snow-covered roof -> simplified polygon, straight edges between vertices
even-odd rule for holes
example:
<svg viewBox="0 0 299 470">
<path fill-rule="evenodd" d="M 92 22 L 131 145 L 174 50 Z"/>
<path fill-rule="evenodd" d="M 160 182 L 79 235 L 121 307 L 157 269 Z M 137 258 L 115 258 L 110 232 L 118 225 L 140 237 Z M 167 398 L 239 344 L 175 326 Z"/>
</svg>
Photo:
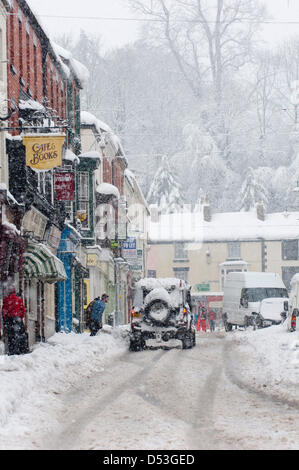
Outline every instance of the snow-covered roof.
<svg viewBox="0 0 299 470">
<path fill-rule="evenodd" d="M 130 182 L 134 189 L 134 187 L 136 187 L 139 193 L 144 205 L 148 212 L 149 214 L 150 212 L 149 207 L 147 202 L 142 191 L 140 186 L 134 174 L 131 170 L 127 169 L 126 169 L 124 173 L 125 176 Z"/>
<path fill-rule="evenodd" d="M 98 185 L 96 189 L 96 192 L 99 194 L 106 195 L 110 195 L 115 196 L 118 200 L 120 197 L 120 193 L 117 187 L 108 183 L 103 183 L 99 185 Z"/>
<path fill-rule="evenodd" d="M 71 52 L 62 47 L 51 40 L 51 45 L 55 54 L 57 59 L 65 73 L 68 78 L 70 77 L 72 71 L 75 76 L 80 83 L 82 87 L 86 86 L 88 82 L 89 76 L 89 72 L 87 68 L 80 62 L 74 58 Z"/>
<path fill-rule="evenodd" d="M 43 105 L 42 105 L 37 101 L 30 99 L 28 100 L 19 100 L 19 109 L 24 110 L 41 111 L 45 111 L 45 109 Z"/>
<path fill-rule="evenodd" d="M 7 199 L 11 201 L 12 203 L 19 206 L 23 205 L 19 203 L 10 192 L 8 189 L 6 184 L 4 183 L 0 183 L 0 191 L 6 191 L 7 197 Z"/>
<path fill-rule="evenodd" d="M 88 151 L 90 152 L 86 152 L 79 155 L 80 158 L 87 158 L 94 159 L 98 159 L 102 161 L 102 156 L 99 152 L 95 151 Z"/>
<path fill-rule="evenodd" d="M 299 212 L 288 212 L 267 214 L 264 222 L 258 219 L 255 211 L 247 212 L 221 213 L 213 214 L 211 222 L 205 222 L 202 211 L 199 212 L 170 214 L 161 215 L 158 222 L 149 221 L 149 241 L 153 243 L 181 241 L 182 242 L 221 242 L 255 240 L 261 239 L 270 240 L 282 240 L 295 239 L 299 238 Z"/>
<path fill-rule="evenodd" d="M 95 126 L 97 131 L 99 132 L 99 134 L 102 132 L 112 133 L 112 130 L 107 124 L 100 120 L 95 116 L 91 113 L 86 111 L 82 111 L 81 114 L 81 124 L 84 125 L 91 126 Z"/>
<path fill-rule="evenodd" d="M 70 149 L 66 149 L 63 159 L 65 160 L 72 161 L 73 163 L 75 162 L 79 164 L 80 162 L 80 161 L 77 155 L 74 154 Z"/>
<path fill-rule="evenodd" d="M 109 137 L 111 143 L 115 149 L 116 154 L 120 153 L 122 158 L 125 160 L 128 166 L 128 161 L 125 155 L 125 152 L 120 139 L 106 123 L 100 120 L 95 116 L 91 113 L 86 111 L 81 111 L 81 125 L 90 126 L 94 126 L 99 134 L 106 133 Z"/>
</svg>

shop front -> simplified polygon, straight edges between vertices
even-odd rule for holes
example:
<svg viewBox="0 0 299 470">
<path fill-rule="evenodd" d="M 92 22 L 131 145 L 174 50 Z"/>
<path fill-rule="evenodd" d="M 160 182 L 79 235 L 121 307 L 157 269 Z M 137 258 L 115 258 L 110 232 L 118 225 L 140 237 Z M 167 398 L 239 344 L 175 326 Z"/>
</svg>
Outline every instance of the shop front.
<svg viewBox="0 0 299 470">
<path fill-rule="evenodd" d="M 22 278 L 23 266 L 24 242 L 21 236 L 21 228 L 23 213 L 23 207 L 17 203 L 9 192 L 5 189 L 0 188 L 0 193 L 0 340 L 3 339 L 3 323 L 1 314 L 3 301 L 8 293 L 8 288 L 11 286 L 15 287 L 16 291 L 19 291 L 20 283 Z"/>
<path fill-rule="evenodd" d="M 82 237 L 78 231 L 68 223 L 63 230 L 60 243 L 57 254 L 58 258 L 62 261 L 66 274 L 66 280 L 58 284 L 57 289 L 58 306 L 57 307 L 57 331 L 71 332 L 72 331 L 79 333 L 84 330 L 84 297 L 85 288 L 84 281 L 88 275 L 87 266 L 87 257 L 85 248 L 81 244 Z"/>
<path fill-rule="evenodd" d="M 52 252 L 49 247 L 41 243 L 29 241 L 24 256 L 24 263 L 23 294 L 27 316 L 26 321 L 29 338 L 29 345 L 31 346 L 36 342 L 44 342 L 55 333 L 55 284 L 63 282 L 67 279 L 65 270 L 63 264 Z"/>
</svg>

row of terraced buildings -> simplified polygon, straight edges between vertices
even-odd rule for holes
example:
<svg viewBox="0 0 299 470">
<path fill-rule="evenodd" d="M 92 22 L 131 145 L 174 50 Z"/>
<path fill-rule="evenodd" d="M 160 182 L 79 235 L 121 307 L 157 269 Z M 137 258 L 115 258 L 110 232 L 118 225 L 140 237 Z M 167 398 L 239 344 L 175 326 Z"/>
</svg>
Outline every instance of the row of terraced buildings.
<svg viewBox="0 0 299 470">
<path fill-rule="evenodd" d="M 45 341 L 57 331 L 69 331 L 83 332 L 85 328 L 84 311 L 91 300 L 105 292 L 110 296 L 105 321 L 115 325 L 128 323 L 135 281 L 144 276 L 146 269 L 147 250 L 146 221 L 149 213 L 147 205 L 137 181 L 128 167 L 128 161 L 120 140 L 110 127 L 86 110 L 81 110 L 80 94 L 88 81 L 88 70 L 68 52 L 50 40 L 26 2 L 22 0 L 0 0 L 0 235 L 0 308 L 10 286 L 14 285 L 26 304 L 26 327 L 31 348 L 36 342 Z"/>
</svg>

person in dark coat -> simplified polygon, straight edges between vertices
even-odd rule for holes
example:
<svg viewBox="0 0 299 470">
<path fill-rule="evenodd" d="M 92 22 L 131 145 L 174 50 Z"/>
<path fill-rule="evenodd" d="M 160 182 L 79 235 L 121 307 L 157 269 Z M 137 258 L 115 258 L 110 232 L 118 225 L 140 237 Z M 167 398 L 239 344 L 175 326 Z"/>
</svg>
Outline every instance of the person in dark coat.
<svg viewBox="0 0 299 470">
<path fill-rule="evenodd" d="M 216 313 L 212 310 L 210 310 L 209 313 L 209 321 L 210 331 L 213 332 L 215 331 Z"/>
<path fill-rule="evenodd" d="M 109 296 L 105 294 L 104 294 L 101 299 L 98 300 L 94 303 L 92 311 L 90 326 L 91 335 L 89 336 L 95 336 L 102 327 L 102 318 L 107 304 L 109 300 Z"/>
<path fill-rule="evenodd" d="M 4 299 L 3 304 L 2 314 L 4 325 L 5 333 L 7 337 L 8 347 L 8 355 L 18 355 L 23 354 L 27 352 L 26 335 L 25 329 L 23 321 L 25 316 L 25 307 L 23 301 L 21 297 L 17 296 L 15 288 L 10 288 L 8 296 Z"/>
</svg>

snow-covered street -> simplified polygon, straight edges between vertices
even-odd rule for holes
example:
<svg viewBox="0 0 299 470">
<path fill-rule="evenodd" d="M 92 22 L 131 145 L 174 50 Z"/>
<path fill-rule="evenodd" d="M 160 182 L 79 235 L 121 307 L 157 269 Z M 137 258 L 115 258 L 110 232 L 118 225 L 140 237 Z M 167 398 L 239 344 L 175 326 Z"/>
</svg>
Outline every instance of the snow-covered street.
<svg viewBox="0 0 299 470">
<path fill-rule="evenodd" d="M 0 449 L 57 449 L 134 450 L 269 449 L 299 449 L 299 343 L 296 333 L 288 335 L 283 325 L 253 332 L 252 328 L 245 331 L 236 330 L 228 334 L 223 331 L 213 333 L 198 333 L 196 349 L 190 350 L 173 349 L 169 351 L 159 350 L 129 353 L 123 330 L 101 332 L 97 338 L 91 338 L 87 335 L 57 334 L 47 344 L 36 347 L 33 354 L 21 357 L 0 357 L 0 443 Z"/>
</svg>

